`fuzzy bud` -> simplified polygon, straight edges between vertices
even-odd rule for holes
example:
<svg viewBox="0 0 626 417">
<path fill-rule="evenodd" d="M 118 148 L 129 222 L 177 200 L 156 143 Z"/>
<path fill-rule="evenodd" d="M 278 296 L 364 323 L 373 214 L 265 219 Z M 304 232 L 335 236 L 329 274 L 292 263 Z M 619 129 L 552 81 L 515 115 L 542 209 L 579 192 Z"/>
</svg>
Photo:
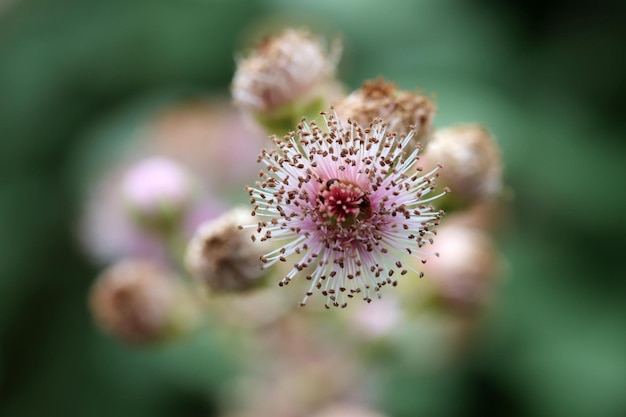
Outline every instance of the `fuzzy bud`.
<svg viewBox="0 0 626 417">
<path fill-rule="evenodd" d="M 125 342 L 133 344 L 144 344 L 160 341 L 170 334 L 173 327 L 173 322 L 175 302 L 175 287 L 168 272 L 156 264 L 147 261 L 131 260 L 125 260 L 113 265 L 101 273 L 91 290 L 90 299 L 90 307 L 95 320 L 102 329 L 111 335 Z"/>
<path fill-rule="evenodd" d="M 192 180 L 182 167 L 173 161 L 162 157 L 152 157 L 138 163 L 129 169 L 122 180 L 121 189 L 122 197 L 134 220 L 141 226 L 149 230 L 168 231 L 174 226 L 178 224 L 185 213 L 193 197 L 193 187 Z"/>
<path fill-rule="evenodd" d="M 375 303 L 357 305 L 356 309 L 353 310 L 349 320 L 350 325 L 359 335 L 372 340 L 383 339 L 389 336 L 399 329 L 406 321 L 406 313 L 397 299 L 390 296 L 387 296 L 382 298 Z"/>
<path fill-rule="evenodd" d="M 187 249 L 186 262 L 189 270 L 212 290 L 218 292 L 243 291 L 260 285 L 265 274 L 260 259 L 265 246 L 252 241 L 248 232 L 239 229 L 239 225 L 250 223 L 252 218 L 247 210 L 238 208 L 227 213 L 216 219 L 204 223 L 198 228 Z"/>
<path fill-rule="evenodd" d="M 363 86 L 335 104 L 335 110 L 341 119 L 345 120 L 349 118 L 363 126 L 368 126 L 375 118 L 382 118 L 387 122 L 389 131 L 394 132 L 401 136 L 405 136 L 413 128 L 415 132 L 414 137 L 415 142 L 425 143 L 432 131 L 432 126 L 436 111 L 436 105 L 426 97 L 409 91 L 399 90 L 395 84 L 379 78 L 364 82 Z"/>
<path fill-rule="evenodd" d="M 499 257 L 488 234 L 477 229 L 449 225 L 440 228 L 433 249 L 440 254 L 439 258 L 430 259 L 427 265 L 427 272 L 436 286 L 439 297 L 452 306 L 461 307 L 476 307 L 485 305 L 489 302 L 492 286 L 500 270 Z"/>
<path fill-rule="evenodd" d="M 305 31 L 288 29 L 278 35 L 266 39 L 247 57 L 238 61 L 232 85 L 232 92 L 235 103 L 240 107 L 255 113 L 263 124 L 270 129 L 281 122 L 290 128 L 298 122 L 300 118 L 309 114 L 315 115 L 325 107 L 325 90 L 332 84 L 339 52 L 337 47 L 328 52 L 313 35 Z"/>
<path fill-rule="evenodd" d="M 492 199 L 498 196 L 502 189 L 502 162 L 499 147 L 487 129 L 477 124 L 467 124 L 436 131 L 428 145 L 424 157 L 429 165 L 441 164 L 443 168 L 440 172 L 440 184 L 450 187 L 453 191 L 449 196 L 463 203 L 474 203 Z"/>
</svg>

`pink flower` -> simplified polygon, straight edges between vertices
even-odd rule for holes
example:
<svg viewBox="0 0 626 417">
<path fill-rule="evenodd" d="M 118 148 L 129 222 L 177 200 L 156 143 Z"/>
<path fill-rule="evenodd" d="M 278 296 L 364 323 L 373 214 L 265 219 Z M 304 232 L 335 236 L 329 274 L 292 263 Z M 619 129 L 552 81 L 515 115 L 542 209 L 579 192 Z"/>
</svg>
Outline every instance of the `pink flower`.
<svg viewBox="0 0 626 417">
<path fill-rule="evenodd" d="M 327 298 L 326 306 L 347 306 L 347 299 L 358 295 L 367 301 L 386 284 L 397 285 L 396 277 L 405 275 L 410 271 L 422 275 L 412 267 L 412 261 L 403 262 L 404 256 L 415 257 L 423 261 L 426 254 L 422 247 L 432 239 L 433 231 L 442 214 L 426 204 L 440 196 L 428 196 L 433 191 L 437 168 L 423 175 L 416 166 L 418 150 L 413 147 L 408 155 L 405 151 L 411 140 L 412 132 L 402 138 L 386 131 L 386 124 L 379 120 L 366 129 L 351 121 L 346 127 L 334 116 L 324 114 L 324 126 L 303 122 L 296 131 L 282 139 L 274 138 L 276 148 L 270 151 L 263 150 L 259 158 L 267 167 L 259 174 L 262 180 L 248 190 L 254 208 L 252 214 L 260 217 L 256 231 L 252 239 L 281 241 L 282 246 L 262 257 L 262 261 L 269 266 L 279 261 L 286 262 L 289 257 L 297 259 L 294 266 L 280 282 L 280 286 L 287 284 L 299 273 L 312 282 L 301 304 L 317 289 Z"/>
</svg>

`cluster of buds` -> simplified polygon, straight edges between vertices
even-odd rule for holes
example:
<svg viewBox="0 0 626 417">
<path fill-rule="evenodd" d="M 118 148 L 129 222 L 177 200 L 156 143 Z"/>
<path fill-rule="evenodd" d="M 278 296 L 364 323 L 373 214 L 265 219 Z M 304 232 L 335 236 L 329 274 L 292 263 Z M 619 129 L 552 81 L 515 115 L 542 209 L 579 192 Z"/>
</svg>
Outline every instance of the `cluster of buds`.
<svg viewBox="0 0 626 417">
<path fill-rule="evenodd" d="M 282 272 L 281 287 L 296 281 L 305 283 L 302 306 L 316 293 L 322 294 L 325 308 L 344 307 L 359 297 L 369 303 L 354 306 L 344 322 L 360 340 L 405 340 L 403 328 L 414 326 L 425 311 L 442 318 L 432 323 L 445 323 L 437 339 L 442 347 L 463 342 L 482 311 L 490 306 L 495 282 L 502 271 L 500 256 L 493 241 L 494 220 L 500 218 L 503 185 L 501 156 L 497 141 L 485 127 L 474 123 L 436 130 L 434 123 L 437 107 L 432 97 L 421 92 L 404 90 L 381 78 L 363 83 L 362 87 L 343 97 L 326 96 L 321 102 L 333 103 L 318 115 L 311 114 L 312 107 L 293 105 L 299 101 L 311 103 L 310 91 L 327 95 L 325 85 L 340 85 L 329 77 L 327 56 L 320 57 L 321 45 L 311 49 L 298 47 L 302 42 L 289 30 L 264 41 L 249 57 L 240 60 L 233 84 L 234 101 L 246 112 L 251 112 L 272 134 L 273 147 L 260 153 L 258 161 L 264 164 L 257 183 L 248 187 L 254 221 L 242 224 L 256 243 L 277 242 L 260 257 L 266 268 Z M 402 287 L 392 295 L 368 306 L 385 287 Z M 277 59 L 276 45 L 280 45 L 281 54 L 289 52 L 290 58 Z M 302 84 L 293 83 L 294 74 L 302 74 Z M 241 82 L 244 73 L 247 80 L 270 80 L 260 83 Z M 305 70 L 300 67 L 301 62 L 315 63 Z M 306 34 L 306 43 L 315 39 Z"/>
<path fill-rule="evenodd" d="M 259 160 L 265 166 L 256 185 L 248 188 L 256 221 L 243 225 L 253 231 L 252 239 L 280 241 L 280 246 L 260 257 L 267 267 L 282 262 L 293 265 L 279 282 L 282 287 L 300 276 L 311 282 L 301 305 L 317 291 L 326 297 L 325 307 L 345 307 L 352 298 L 362 298 L 369 302 L 386 285 L 397 286 L 409 276 L 423 276 L 420 266 L 425 263 L 445 264 L 431 256 L 447 248 L 432 245 L 443 213 L 441 209 L 463 211 L 477 204 L 496 200 L 502 188 L 502 167 L 498 146 L 487 130 L 477 125 L 462 126 L 436 131 L 433 124 L 437 106 L 423 94 L 399 89 L 396 84 L 380 79 L 365 82 L 361 88 L 342 98 L 334 100 L 334 106 L 322 114 L 323 124 L 301 112 L 302 121 L 291 128 L 289 135 L 273 137 L 274 149 L 262 151 Z M 329 61 L 310 35 L 288 30 L 265 41 L 248 57 L 240 61 L 233 83 L 234 100 L 244 110 L 253 111 L 257 118 L 272 117 L 275 108 L 307 96 L 303 91 L 325 91 L 320 87 L 329 82 Z M 475 273 L 435 267 L 433 273 L 449 284 L 438 286 L 440 292 L 454 293 L 453 282 L 470 287 L 480 285 Z M 424 161 L 418 162 L 420 152 L 425 146 Z M 294 83 L 295 74 L 302 74 L 301 83 Z M 306 70 L 300 68 L 303 62 L 311 63 Z M 481 291 L 467 288 L 458 293 Z M 462 276 L 456 280 L 448 276 L 455 274 Z M 259 79 L 267 82 L 241 82 Z M 491 254 L 495 251 L 490 247 L 484 250 Z"/>
<path fill-rule="evenodd" d="M 424 161 L 426 166 L 443 166 L 440 175 L 440 181 L 453 190 L 441 200 L 441 207 L 451 214 L 440 229 L 434 246 L 440 257 L 429 262 L 425 270 L 432 278 L 434 294 L 438 306 L 465 319 L 464 327 L 475 325 L 466 319 L 478 314 L 492 304 L 492 293 L 498 277 L 503 271 L 501 259 L 491 236 L 501 215 L 503 195 L 502 161 L 499 146 L 490 131 L 480 124 L 465 124 L 437 130 L 432 135 L 425 148 Z"/>
<path fill-rule="evenodd" d="M 166 266 L 168 246 L 180 235 L 186 217 L 195 197 L 193 177 L 179 164 L 165 157 L 150 157 L 140 161 L 128 168 L 116 183 L 116 195 L 112 196 L 113 202 L 120 202 L 120 216 L 126 223 L 125 229 L 132 231 L 126 240 L 131 240 L 131 236 L 141 237 L 154 248 L 149 256 L 134 251 L 131 245 L 121 257 L 103 271 L 93 285 L 89 304 L 95 320 L 104 331 L 123 342 L 136 345 L 147 345 L 163 341 L 184 333 L 194 327 L 196 319 L 191 295 L 176 276 L 176 272 Z M 100 232 L 114 234 L 117 229 Z"/>
<path fill-rule="evenodd" d="M 224 213 L 225 204 L 218 193 L 231 194 L 232 183 L 239 178 L 225 171 L 237 161 L 232 156 L 241 154 L 222 143 L 225 136 L 233 146 L 245 139 L 246 146 L 263 135 L 261 128 L 245 124 L 241 114 L 221 101 L 195 101 L 176 104 L 158 112 L 148 120 L 135 141 L 141 141 L 134 153 L 133 162 L 120 164 L 105 175 L 92 187 L 79 231 L 86 249 L 97 261 L 108 265 L 94 284 L 89 304 L 96 323 L 109 335 L 125 343 L 144 346 L 183 335 L 199 323 L 199 309 L 204 307 L 198 283 L 183 266 L 187 241 L 196 231 L 205 233 L 206 227 L 197 228 Z M 242 257 L 248 262 L 249 278 L 266 274 L 261 268 L 259 248 L 246 238 L 241 245 L 225 247 L 232 233 L 243 235 L 234 225 L 232 231 L 226 227 L 210 232 L 215 250 L 221 249 L 234 256 L 231 272 L 237 268 L 238 274 L 224 275 L 229 269 L 218 261 L 211 264 L 216 267 L 225 291 L 239 291 L 244 284 L 239 280 L 237 289 L 229 284 L 243 277 Z M 254 175 L 255 166 L 238 170 L 240 175 Z M 249 256 L 240 256 L 246 243 L 251 249 Z M 214 278 L 203 281 L 210 286 L 218 281 Z M 226 180 L 216 177 L 215 172 L 222 174 Z M 206 117 L 211 123 L 204 123 Z"/>
<path fill-rule="evenodd" d="M 363 83 L 361 88 L 347 95 L 341 95 L 336 74 L 338 47 L 325 48 L 321 40 L 305 31 L 289 29 L 262 41 L 248 56 L 239 59 L 231 88 L 235 104 L 273 134 L 256 160 L 262 167 L 255 182 L 247 186 L 250 208 L 235 208 L 197 223 L 187 234 L 188 218 L 196 206 L 198 183 L 190 172 L 204 164 L 201 150 L 190 159 L 193 169 L 162 157 L 147 159 L 130 168 L 120 180 L 118 197 L 135 227 L 158 239 L 165 254 L 158 264 L 136 258 L 116 263 L 104 271 L 94 286 L 90 304 L 97 322 L 106 332 L 128 343 L 152 343 L 189 329 L 194 314 L 182 313 L 181 305 L 198 305 L 190 299 L 200 293 L 211 301 L 204 306 L 218 325 L 229 326 L 220 317 L 246 314 L 235 303 L 219 303 L 219 295 L 228 294 L 231 300 L 250 300 L 249 295 L 268 290 L 270 283 L 292 287 L 302 282 L 301 306 L 318 296 L 326 309 L 343 308 L 364 299 L 343 322 L 363 341 L 402 337 L 402 327 L 415 324 L 416 315 L 433 303 L 451 316 L 480 311 L 489 304 L 501 262 L 479 207 L 497 207 L 502 190 L 502 162 L 497 143 L 487 129 L 478 125 L 464 125 L 438 130 L 433 126 L 437 108 L 431 97 L 400 88 L 381 78 Z M 221 148 L 208 170 L 213 180 L 246 171 L 255 161 L 244 157 L 254 142 L 240 144 L 225 133 L 220 146 L 210 145 L 208 155 Z M 377 415 L 361 406 L 332 406 L 346 385 L 337 378 L 337 387 L 329 383 L 323 400 L 300 396 L 311 403 L 307 410 L 320 416 Z M 280 392 L 320 383 L 319 374 L 332 375 L 336 370 L 334 361 L 325 370 L 304 360 L 287 366 L 299 372 L 281 380 Z M 299 331 L 294 344 L 298 347 L 312 327 L 311 320 L 299 321 L 290 308 L 274 310 L 258 321 L 267 333 L 297 324 Z M 282 410 L 264 409 L 267 415 L 297 415 L 288 401 Z M 388 299 L 377 300 L 389 287 L 398 287 Z M 260 391 L 263 397 L 280 397 L 277 393 Z M 275 351 L 287 347 L 282 338 Z M 310 375 L 300 366 L 311 366 Z M 414 293 L 429 294 L 417 299 Z M 225 155 L 241 157 L 234 161 Z"/>
</svg>

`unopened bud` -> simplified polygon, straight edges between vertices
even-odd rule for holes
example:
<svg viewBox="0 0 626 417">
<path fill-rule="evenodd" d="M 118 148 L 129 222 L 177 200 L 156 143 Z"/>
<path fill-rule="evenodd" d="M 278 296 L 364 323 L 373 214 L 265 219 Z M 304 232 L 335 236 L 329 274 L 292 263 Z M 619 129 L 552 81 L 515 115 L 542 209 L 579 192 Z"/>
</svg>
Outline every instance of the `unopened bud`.
<svg viewBox="0 0 626 417">
<path fill-rule="evenodd" d="M 253 242 L 248 232 L 241 230 L 238 226 L 253 223 L 252 217 L 247 209 L 238 208 L 230 211 L 218 218 L 207 222 L 201 225 L 188 245 L 186 256 L 186 263 L 190 271 L 197 277 L 206 283 L 210 289 L 217 292 L 242 291 L 259 286 L 266 273 L 262 268 L 261 257 L 264 252 L 264 245 Z"/>
<path fill-rule="evenodd" d="M 254 113 L 266 127 L 271 128 L 280 123 L 286 124 L 287 128 L 293 128 L 303 116 L 311 115 L 316 116 L 326 105 L 325 91 L 328 85 L 332 84 L 339 52 L 337 47 L 329 53 L 313 35 L 305 31 L 288 29 L 278 35 L 268 38 L 263 42 L 247 57 L 238 61 L 232 87 L 232 92 L 235 103 L 239 106 Z"/>
<path fill-rule="evenodd" d="M 451 305 L 459 307 L 479 307 L 488 303 L 492 290 L 492 286 L 500 270 L 499 257 L 488 234 L 477 229 L 467 228 L 459 226 L 452 225 L 441 227 L 438 231 L 437 239 L 433 246 L 433 250 L 438 252 L 440 257 L 430 259 L 426 265 L 427 273 L 434 283 L 439 297 Z"/>
<path fill-rule="evenodd" d="M 90 296 L 90 307 L 95 320 L 102 329 L 111 335 L 125 342 L 133 344 L 146 344 L 160 341 L 173 334 L 173 330 L 177 328 L 175 321 L 178 317 L 176 313 L 176 288 L 168 271 L 156 264 L 147 261 L 133 260 L 126 260 L 115 264 L 102 272 L 92 288 Z"/>
<path fill-rule="evenodd" d="M 424 156 L 428 164 L 435 165 L 440 164 L 444 167 L 440 172 L 439 184 L 452 188 L 451 198 L 458 202 L 465 203 L 474 203 L 495 198 L 502 191 L 502 162 L 499 147 L 487 129 L 480 125 L 474 124 L 468 124 L 436 131 L 428 144 Z"/>
<path fill-rule="evenodd" d="M 192 180 L 183 168 L 173 161 L 162 157 L 154 157 L 142 161 L 130 168 L 124 177 L 121 185 L 122 197 L 132 216 L 140 226 L 150 230 L 168 231 L 174 226 L 178 225 L 190 204 L 193 197 L 193 187 Z"/>
<path fill-rule="evenodd" d="M 406 321 L 406 314 L 402 307 L 397 299 L 390 296 L 386 296 L 374 303 L 357 305 L 349 317 L 349 322 L 351 327 L 362 336 L 368 339 L 382 339 L 389 336 L 399 329 Z"/>
<path fill-rule="evenodd" d="M 335 110 L 341 119 L 347 120 L 349 118 L 363 126 L 368 126 L 375 118 L 383 118 L 388 124 L 388 130 L 404 137 L 412 128 L 415 132 L 414 137 L 415 142 L 425 143 L 431 133 L 433 121 L 436 113 L 436 105 L 426 97 L 409 91 L 399 90 L 395 84 L 379 78 L 375 80 L 366 81 L 363 86 L 335 104 Z"/>
</svg>

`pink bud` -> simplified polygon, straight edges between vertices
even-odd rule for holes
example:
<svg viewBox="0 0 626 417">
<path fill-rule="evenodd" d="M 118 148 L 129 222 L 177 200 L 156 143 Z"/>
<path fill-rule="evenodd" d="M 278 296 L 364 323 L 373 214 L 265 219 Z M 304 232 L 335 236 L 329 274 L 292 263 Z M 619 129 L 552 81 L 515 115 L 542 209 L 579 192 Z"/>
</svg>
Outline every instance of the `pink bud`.
<svg viewBox="0 0 626 417">
<path fill-rule="evenodd" d="M 156 226 L 170 225 L 173 221 L 177 221 L 186 210 L 192 199 L 193 193 L 193 187 L 192 180 L 182 167 L 173 161 L 162 157 L 153 157 L 142 161 L 130 168 L 123 178 L 121 186 L 122 198 L 132 213 L 142 225 L 151 227 Z"/>
</svg>

